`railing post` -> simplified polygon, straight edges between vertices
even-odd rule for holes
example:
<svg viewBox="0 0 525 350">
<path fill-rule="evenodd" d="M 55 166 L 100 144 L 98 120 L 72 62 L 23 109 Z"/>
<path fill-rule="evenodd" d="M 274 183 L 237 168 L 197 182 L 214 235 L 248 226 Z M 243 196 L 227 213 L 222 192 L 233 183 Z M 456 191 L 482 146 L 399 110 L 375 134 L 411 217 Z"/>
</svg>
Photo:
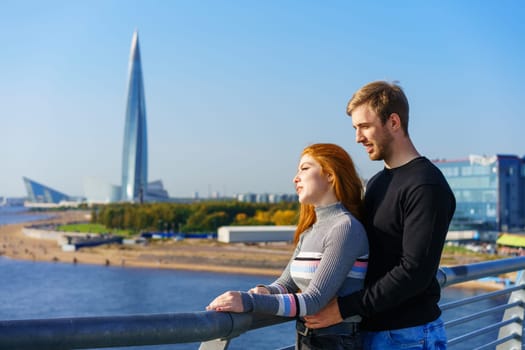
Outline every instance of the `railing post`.
<svg viewBox="0 0 525 350">
<path fill-rule="evenodd" d="M 508 303 L 520 302 L 520 304 L 506 310 L 503 316 L 503 321 L 509 320 L 513 318 L 519 318 L 520 323 L 513 322 L 500 328 L 498 335 L 498 339 L 514 335 L 514 338 L 504 343 L 497 346 L 496 350 L 522 350 L 522 335 L 524 315 L 525 289 L 520 289 L 511 293 Z M 525 283 L 524 274 L 520 271 L 519 271 L 516 278 L 516 285 L 524 285 Z"/>
<path fill-rule="evenodd" d="M 199 350 L 224 350 L 228 349 L 231 340 L 236 337 L 251 329 L 255 329 L 259 328 L 291 321 L 294 320 L 290 318 L 268 315 L 252 313 L 227 313 L 230 315 L 232 323 L 232 332 L 224 337 L 207 341 L 200 344 Z"/>
<path fill-rule="evenodd" d="M 230 339 L 216 339 L 214 340 L 213 340 L 201 343 L 199 347 L 199 350 L 227 350 L 230 342 Z"/>
</svg>

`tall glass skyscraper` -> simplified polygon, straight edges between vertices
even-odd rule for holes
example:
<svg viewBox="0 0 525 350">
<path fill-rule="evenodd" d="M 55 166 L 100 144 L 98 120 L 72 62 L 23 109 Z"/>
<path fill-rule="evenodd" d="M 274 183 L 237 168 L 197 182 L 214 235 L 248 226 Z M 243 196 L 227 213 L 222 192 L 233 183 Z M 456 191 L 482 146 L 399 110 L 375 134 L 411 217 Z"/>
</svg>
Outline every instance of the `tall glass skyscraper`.
<svg viewBox="0 0 525 350">
<path fill-rule="evenodd" d="M 132 40 L 129 64 L 129 77 L 127 103 L 125 122 L 123 155 L 122 166 L 122 178 L 121 187 L 122 201 L 142 202 L 147 191 L 147 172 L 148 166 L 147 143 L 146 108 L 145 104 L 144 89 L 139 45 L 138 32 L 135 30 Z"/>
<path fill-rule="evenodd" d="M 152 181 L 148 185 L 148 163 L 147 140 L 146 111 L 142 70 L 138 34 L 136 30 L 133 35 L 128 70 L 129 77 L 124 135 L 121 186 L 114 185 L 96 177 L 85 177 L 84 183 L 85 198 L 69 196 L 46 186 L 24 177 L 24 181 L 30 202 L 41 203 L 58 203 L 62 201 L 79 201 L 84 200 L 90 203 L 137 202 L 164 202 L 170 200 L 168 193 L 164 188 L 161 180 Z"/>
</svg>

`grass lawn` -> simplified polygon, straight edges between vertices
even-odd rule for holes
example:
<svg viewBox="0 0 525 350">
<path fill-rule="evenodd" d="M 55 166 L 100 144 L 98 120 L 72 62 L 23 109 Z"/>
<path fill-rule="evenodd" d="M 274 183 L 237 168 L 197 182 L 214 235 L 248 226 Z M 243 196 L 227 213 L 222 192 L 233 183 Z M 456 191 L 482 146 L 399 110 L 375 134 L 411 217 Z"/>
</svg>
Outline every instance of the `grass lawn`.
<svg viewBox="0 0 525 350">
<path fill-rule="evenodd" d="M 92 233 L 95 234 L 110 233 L 115 235 L 126 236 L 131 236 L 132 234 L 131 230 L 115 229 L 109 229 L 103 225 L 99 224 L 94 224 L 88 223 L 82 224 L 73 224 L 61 225 L 57 226 L 57 230 L 61 231 L 70 232 Z"/>
<path fill-rule="evenodd" d="M 458 265 L 469 264 L 484 261 L 501 259 L 502 257 L 497 255 L 491 254 L 474 252 L 464 247 L 457 246 L 445 245 L 443 251 L 441 259 L 441 265 Z"/>
</svg>

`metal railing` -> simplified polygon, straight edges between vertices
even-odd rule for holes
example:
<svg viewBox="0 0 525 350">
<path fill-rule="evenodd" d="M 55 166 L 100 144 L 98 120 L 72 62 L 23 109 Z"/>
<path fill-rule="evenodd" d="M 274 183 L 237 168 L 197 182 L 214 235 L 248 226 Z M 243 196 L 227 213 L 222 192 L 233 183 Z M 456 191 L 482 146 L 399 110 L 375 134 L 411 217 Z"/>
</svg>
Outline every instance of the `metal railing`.
<svg viewBox="0 0 525 350">
<path fill-rule="evenodd" d="M 480 350 L 484 349 L 513 350 L 522 349 L 522 335 L 524 315 L 525 289 L 525 281 L 523 273 L 525 269 L 525 257 L 496 260 L 467 265 L 451 267 L 441 267 L 436 276 L 442 288 L 451 285 L 512 272 L 517 272 L 513 284 L 505 283 L 505 288 L 494 292 L 486 292 L 475 296 L 440 304 L 444 318 L 450 318 L 444 322 L 448 334 L 455 334 L 449 338 L 447 344 L 449 348 L 457 349 Z M 500 298 L 501 302 L 494 306 L 484 308 L 483 301 L 492 300 Z M 470 305 L 474 305 L 468 313 L 461 312 L 461 308 Z M 488 318 L 487 322 L 480 328 L 480 320 Z M 472 325 L 472 321 L 477 321 L 476 326 L 462 327 L 464 325 Z M 461 327 L 459 332 L 453 332 L 456 327 Z M 449 316 L 455 311 L 454 317 Z"/>
<path fill-rule="evenodd" d="M 227 349 L 231 340 L 250 330 L 290 321 L 292 319 L 248 313 L 223 313 L 222 312 L 202 312 L 141 315 L 21 320 L 8 320 L 0 321 L 0 349 L 40 349 L 59 350 L 122 347 L 130 346 L 187 343 L 201 343 L 199 349 L 204 350 L 214 350 Z M 515 283 L 503 289 L 441 304 L 445 326 L 449 335 L 448 347 L 452 349 L 489 349 L 506 350 L 522 348 L 522 334 L 524 314 L 525 284 L 521 271 L 525 269 L 525 257 L 520 257 L 452 267 L 441 267 L 436 276 L 442 288 L 459 283 L 512 272 L 518 272 Z M 481 306 L 473 306 L 474 312 L 462 313 L 461 308 L 470 305 L 474 305 L 488 299 L 507 297 L 495 306 L 488 308 Z M 490 318 L 486 325 L 480 326 L 480 322 L 485 318 Z M 471 324 L 476 320 L 476 326 L 471 329 L 464 328 Z M 478 338 L 482 338 L 481 345 L 475 345 Z"/>
</svg>

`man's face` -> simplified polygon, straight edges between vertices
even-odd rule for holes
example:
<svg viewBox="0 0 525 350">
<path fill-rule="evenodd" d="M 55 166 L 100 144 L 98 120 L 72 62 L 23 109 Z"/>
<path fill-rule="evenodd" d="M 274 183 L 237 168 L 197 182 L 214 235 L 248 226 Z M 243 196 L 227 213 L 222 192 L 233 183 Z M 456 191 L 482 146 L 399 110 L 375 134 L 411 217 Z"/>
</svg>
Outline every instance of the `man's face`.
<svg viewBox="0 0 525 350">
<path fill-rule="evenodd" d="M 356 142 L 362 144 L 371 160 L 383 160 L 388 159 L 391 151 L 391 144 L 393 140 L 393 137 L 386 125 L 383 125 L 379 116 L 368 107 L 365 103 L 364 105 L 359 106 L 352 111 L 352 123 L 356 133 Z"/>
</svg>

